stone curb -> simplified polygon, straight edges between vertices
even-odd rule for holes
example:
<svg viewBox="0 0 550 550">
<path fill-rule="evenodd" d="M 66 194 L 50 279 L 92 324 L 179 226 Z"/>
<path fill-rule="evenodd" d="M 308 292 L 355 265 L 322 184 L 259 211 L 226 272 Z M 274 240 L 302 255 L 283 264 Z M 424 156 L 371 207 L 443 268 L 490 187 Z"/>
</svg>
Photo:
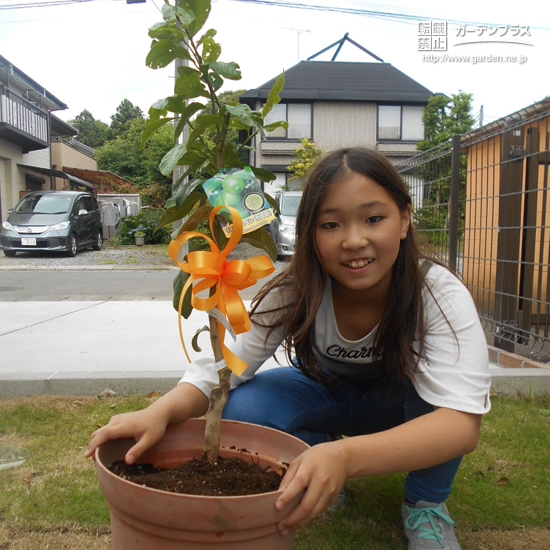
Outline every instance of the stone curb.
<svg viewBox="0 0 550 550">
<path fill-rule="evenodd" d="M 183 371 L 158 371 L 142 372 L 138 375 L 134 372 L 122 372 L 72 373 L 67 372 L 45 373 L 6 373 L 0 376 L 0 400 L 13 399 L 39 395 L 72 396 L 98 396 L 104 389 L 110 389 L 120 395 L 143 395 L 153 392 L 165 393 L 174 388 L 183 375 Z M 546 369 L 526 369 L 506 368 L 490 365 L 492 396 L 517 396 L 550 395 L 550 372 Z"/>
<path fill-rule="evenodd" d="M 60 266 L 56 267 L 44 266 L 28 266 L 24 265 L 14 266 L 0 266 L 0 271 L 82 271 L 97 270 L 102 271 L 125 270 L 145 270 L 149 271 L 154 270 L 178 270 L 178 266 L 162 265 L 157 265 L 153 264 L 149 265 L 134 265 L 130 264 L 126 265 L 117 265 L 82 266 Z"/>
<path fill-rule="evenodd" d="M 88 396 L 96 396 L 107 389 L 114 391 L 119 395 L 145 395 L 152 392 L 166 393 L 175 387 L 183 375 L 183 371 L 172 372 L 168 371 L 143 372 L 137 377 L 135 373 L 111 371 L 112 372 L 80 373 L 58 372 L 54 373 L 6 373 L 0 376 L 0 400 L 8 400 L 43 395 L 81 397 Z"/>
<path fill-rule="evenodd" d="M 489 356 L 489 362 L 503 368 L 522 369 L 544 369 L 549 370 L 548 374 L 550 375 L 550 365 L 535 361 L 513 353 L 501 350 L 493 346 L 488 346 Z"/>
</svg>

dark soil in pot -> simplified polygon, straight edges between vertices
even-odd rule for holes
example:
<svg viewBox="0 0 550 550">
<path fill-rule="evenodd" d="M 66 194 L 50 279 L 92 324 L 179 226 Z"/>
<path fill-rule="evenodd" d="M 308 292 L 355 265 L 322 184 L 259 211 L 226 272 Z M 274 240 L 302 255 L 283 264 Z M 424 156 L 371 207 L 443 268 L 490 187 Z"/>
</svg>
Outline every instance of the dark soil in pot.
<svg viewBox="0 0 550 550">
<path fill-rule="evenodd" d="M 124 479 L 147 487 L 164 491 L 191 495 L 214 496 L 231 496 L 250 495 L 277 491 L 283 476 L 278 472 L 262 467 L 253 461 L 249 462 L 239 458 L 231 457 L 220 457 L 213 467 L 203 456 L 187 462 L 176 468 L 164 469 L 156 467 L 152 464 L 140 464 L 128 465 L 123 461 L 117 461 L 107 466 L 110 471 Z"/>
</svg>

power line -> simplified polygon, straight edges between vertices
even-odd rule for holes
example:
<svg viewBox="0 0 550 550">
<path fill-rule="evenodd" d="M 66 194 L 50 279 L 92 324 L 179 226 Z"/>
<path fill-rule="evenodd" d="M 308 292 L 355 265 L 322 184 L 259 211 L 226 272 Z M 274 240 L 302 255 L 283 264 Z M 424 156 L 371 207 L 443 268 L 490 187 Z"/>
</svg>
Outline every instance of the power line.
<svg viewBox="0 0 550 550">
<path fill-rule="evenodd" d="M 313 4 L 306 4 L 281 0 L 232 0 L 232 1 L 296 9 L 333 12 L 372 17 L 376 18 L 396 20 L 407 23 L 431 21 L 438 21 L 461 25 L 482 25 L 503 26 L 506 24 L 500 23 L 490 23 L 486 21 L 470 21 L 450 19 L 430 16 L 429 17 L 410 14 L 399 13 L 371 10 L 339 6 L 325 6 Z M 541 30 L 550 30 L 548 27 L 538 27 L 529 25 L 529 28 Z"/>
<path fill-rule="evenodd" d="M 18 9 L 31 8 L 36 8 L 47 7 L 60 6 L 79 3 L 95 1 L 96 0 L 46 0 L 41 2 L 29 3 L 16 4 L 4 5 L 0 5 L 0 10 Z"/>
</svg>

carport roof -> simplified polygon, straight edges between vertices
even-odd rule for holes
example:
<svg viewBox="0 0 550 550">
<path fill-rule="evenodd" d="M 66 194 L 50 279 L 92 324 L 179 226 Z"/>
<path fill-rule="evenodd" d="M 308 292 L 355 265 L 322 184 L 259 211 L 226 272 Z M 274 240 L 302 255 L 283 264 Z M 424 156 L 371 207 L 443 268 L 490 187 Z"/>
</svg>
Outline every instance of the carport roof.
<svg viewBox="0 0 550 550">
<path fill-rule="evenodd" d="M 90 183 L 68 173 L 58 170 L 46 168 L 27 165 L 21 164 L 17 164 L 22 168 L 39 173 L 51 176 L 65 179 L 69 180 L 72 184 L 81 186 L 91 191 L 94 191 L 94 186 Z"/>
</svg>

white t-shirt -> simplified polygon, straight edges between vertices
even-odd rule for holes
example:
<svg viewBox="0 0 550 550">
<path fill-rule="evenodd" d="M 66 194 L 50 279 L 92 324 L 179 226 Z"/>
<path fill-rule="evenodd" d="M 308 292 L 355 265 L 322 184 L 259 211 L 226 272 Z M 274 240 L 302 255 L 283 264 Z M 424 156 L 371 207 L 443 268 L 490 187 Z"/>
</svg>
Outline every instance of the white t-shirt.
<svg viewBox="0 0 550 550">
<path fill-rule="evenodd" d="M 423 294 L 426 330 L 423 354 L 413 378 L 413 383 L 420 397 L 432 405 L 478 414 L 487 413 L 490 408 L 489 392 L 490 384 L 487 344 L 472 297 L 462 283 L 445 268 L 434 264 L 425 277 L 431 293 L 424 289 Z M 380 351 L 374 348 L 377 327 L 363 338 L 356 341 L 347 340 L 338 331 L 333 309 L 330 282 L 327 287 L 315 321 L 315 351 L 321 363 L 335 371 L 353 378 L 364 379 L 370 377 L 369 368 L 372 362 L 380 360 Z M 229 336 L 225 344 L 249 366 L 241 376 L 231 375 L 232 388 L 251 379 L 264 362 L 272 356 L 283 341 L 283 328 L 276 329 L 267 337 L 268 329 L 252 322 L 250 331 L 239 336 L 234 343 Z M 181 381 L 193 384 L 207 395 L 218 382 L 218 376 L 212 356 L 204 356 L 192 362 Z M 261 311 L 270 310 L 275 300 L 281 301 L 281 293 L 275 293 L 262 302 Z M 264 313 L 260 315 L 262 324 L 270 324 L 270 314 Z"/>
</svg>

